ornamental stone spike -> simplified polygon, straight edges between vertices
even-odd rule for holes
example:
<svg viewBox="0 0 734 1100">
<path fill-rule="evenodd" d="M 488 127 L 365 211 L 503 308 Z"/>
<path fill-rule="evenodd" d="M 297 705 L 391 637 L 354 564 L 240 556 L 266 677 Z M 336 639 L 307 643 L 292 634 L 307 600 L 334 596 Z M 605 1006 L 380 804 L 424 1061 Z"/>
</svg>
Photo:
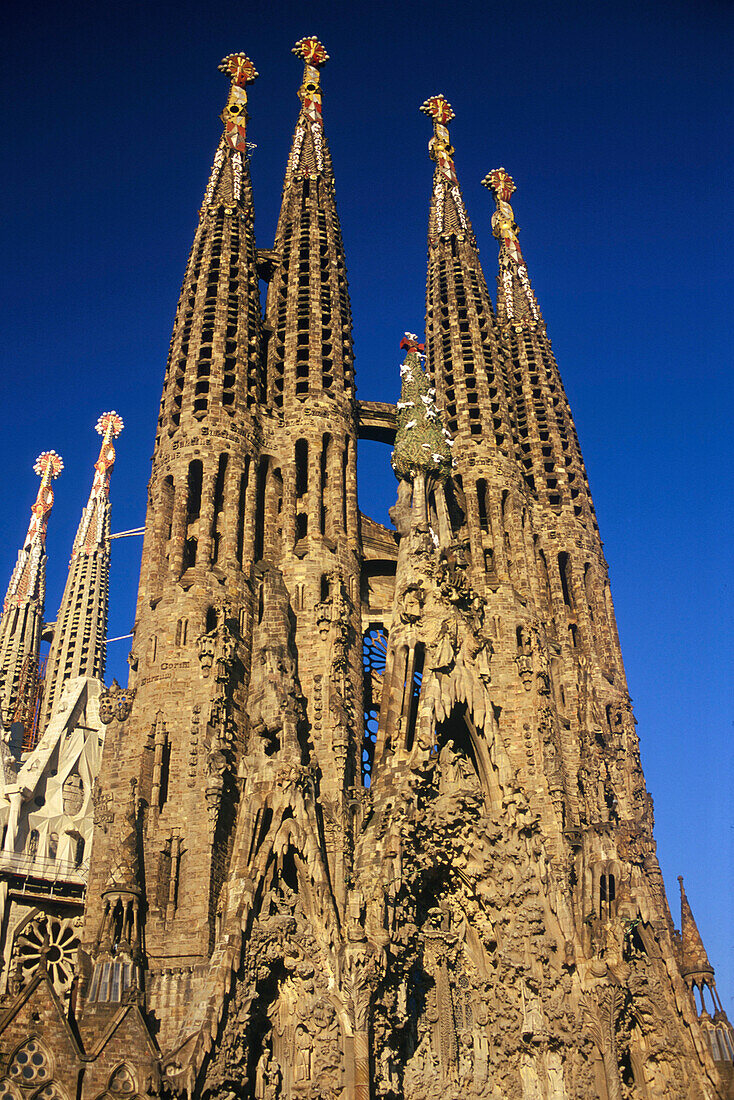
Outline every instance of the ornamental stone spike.
<svg viewBox="0 0 734 1100">
<path fill-rule="evenodd" d="M 245 54 L 237 53 L 226 56 L 217 68 L 230 77 L 231 81 L 229 96 L 221 117 L 225 127 L 225 139 L 234 152 L 244 153 L 247 151 L 246 134 L 246 124 L 249 117 L 247 110 L 247 86 L 255 81 L 258 74 L 253 64 Z"/>
<path fill-rule="evenodd" d="M 85 676 L 102 681 L 105 672 L 110 552 L 110 509 L 109 490 L 111 473 L 115 462 L 114 440 L 123 430 L 123 419 L 113 410 L 99 416 L 94 429 L 103 437 L 89 497 L 83 510 L 73 545 L 69 569 L 48 656 L 40 724 L 41 731 L 45 730 L 65 683 L 72 677 Z"/>
<path fill-rule="evenodd" d="M 44 451 L 32 467 L 41 480 L 32 509 L 29 526 L 10 580 L 0 621 L 0 711 L 5 722 L 16 713 L 22 676 L 27 683 L 37 678 L 40 644 L 45 609 L 46 537 L 48 520 L 55 498 L 50 484 L 63 471 L 63 461 L 55 451 Z"/>
</svg>

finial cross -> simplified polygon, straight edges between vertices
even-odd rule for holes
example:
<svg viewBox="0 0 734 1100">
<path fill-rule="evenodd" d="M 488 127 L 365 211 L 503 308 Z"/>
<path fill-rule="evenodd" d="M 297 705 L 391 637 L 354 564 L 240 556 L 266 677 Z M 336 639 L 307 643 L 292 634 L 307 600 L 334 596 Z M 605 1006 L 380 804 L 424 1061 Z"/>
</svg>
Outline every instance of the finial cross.
<svg viewBox="0 0 734 1100">
<path fill-rule="evenodd" d="M 319 68 L 329 60 L 329 56 L 323 44 L 314 36 L 309 36 L 301 39 L 296 43 L 292 50 L 295 55 L 299 57 L 307 64 Z"/>
<path fill-rule="evenodd" d="M 253 63 L 243 52 L 226 56 L 218 67 L 220 71 L 230 76 L 233 83 L 239 87 L 244 88 L 255 81 L 258 75 Z"/>
<path fill-rule="evenodd" d="M 498 199 L 505 202 L 509 201 L 516 188 L 513 178 L 508 174 L 504 168 L 499 168 L 488 173 L 482 181 L 482 184 L 490 190 L 493 191 Z"/>
<path fill-rule="evenodd" d="M 435 123 L 439 123 L 445 125 L 455 118 L 455 114 L 450 104 L 442 94 L 429 97 L 419 109 L 433 119 Z"/>
</svg>

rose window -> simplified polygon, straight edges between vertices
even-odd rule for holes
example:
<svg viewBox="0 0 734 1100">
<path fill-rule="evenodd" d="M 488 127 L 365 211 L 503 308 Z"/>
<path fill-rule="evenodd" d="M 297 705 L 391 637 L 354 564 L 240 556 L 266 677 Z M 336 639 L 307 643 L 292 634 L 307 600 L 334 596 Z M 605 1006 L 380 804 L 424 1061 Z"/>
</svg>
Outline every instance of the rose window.
<svg viewBox="0 0 734 1100">
<path fill-rule="evenodd" d="M 79 940 L 70 920 L 40 915 L 30 922 L 17 937 L 15 955 L 21 984 L 25 986 L 37 968 L 43 956 L 45 956 L 46 966 L 56 992 L 60 995 L 69 990 L 74 974 Z"/>
<path fill-rule="evenodd" d="M 0 1100 L 20 1100 L 20 1093 L 6 1076 L 0 1082 Z"/>
<path fill-rule="evenodd" d="M 45 1049 L 37 1039 L 29 1039 L 15 1054 L 9 1067 L 9 1076 L 13 1081 L 26 1086 L 50 1081 L 51 1069 L 48 1056 Z"/>
</svg>

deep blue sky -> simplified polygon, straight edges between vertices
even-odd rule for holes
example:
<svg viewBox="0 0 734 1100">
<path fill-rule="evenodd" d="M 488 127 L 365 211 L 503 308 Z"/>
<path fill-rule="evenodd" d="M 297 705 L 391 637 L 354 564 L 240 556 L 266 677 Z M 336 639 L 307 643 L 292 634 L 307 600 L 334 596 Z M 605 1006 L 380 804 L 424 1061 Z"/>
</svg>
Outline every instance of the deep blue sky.
<svg viewBox="0 0 734 1100">
<path fill-rule="evenodd" d="M 428 95 L 443 91 L 457 112 L 452 128 L 458 172 L 493 287 L 497 248 L 489 230 L 490 198 L 479 182 L 489 169 L 504 165 L 518 183 L 514 204 L 524 250 L 574 411 L 604 540 L 648 784 L 655 800 L 659 851 L 674 916 L 678 915 L 676 874 L 682 873 L 730 1015 L 734 1019 L 733 821 L 731 538 L 732 158 L 734 7 L 723 0 L 617 0 L 414 3 L 123 3 L 41 3 L 6 10 L 0 60 L 4 145 L 0 342 L 3 374 L 0 588 L 6 585 L 37 486 L 30 467 L 39 451 L 53 446 L 65 457 L 49 534 L 48 617 L 55 616 L 75 527 L 90 484 L 99 441 L 92 428 L 100 412 L 115 407 L 125 419 L 112 486 L 115 531 L 141 525 L 158 402 L 175 304 L 220 126 L 227 85 L 216 64 L 228 52 L 245 50 L 261 73 L 250 97 L 258 244 L 271 245 L 302 70 L 289 48 L 304 34 L 318 34 L 333 57 L 323 73 L 325 123 L 334 161 L 354 312 L 359 396 L 395 400 L 400 334 L 423 327 L 427 207 L 433 168 L 425 152 L 431 124 L 417 109 Z M 140 541 L 113 543 L 110 637 L 132 629 Z M 364 445 L 361 507 L 383 521 L 395 494 L 386 447 Z M 124 679 L 127 643 L 111 645 L 109 671 Z"/>
</svg>

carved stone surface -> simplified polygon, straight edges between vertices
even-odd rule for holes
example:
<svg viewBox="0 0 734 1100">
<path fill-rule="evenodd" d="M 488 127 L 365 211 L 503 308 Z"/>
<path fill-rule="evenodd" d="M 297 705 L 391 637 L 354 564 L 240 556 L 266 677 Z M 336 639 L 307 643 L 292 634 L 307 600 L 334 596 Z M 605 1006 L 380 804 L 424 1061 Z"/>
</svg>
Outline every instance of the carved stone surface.
<svg viewBox="0 0 734 1100">
<path fill-rule="evenodd" d="M 455 167 L 448 127 L 454 112 L 442 95 L 423 104 L 433 124 L 425 370 L 417 337 L 406 334 L 395 471 L 399 481 L 393 533 L 358 514 L 356 490 L 357 415 L 345 260 L 322 116 L 321 70 L 329 56 L 310 36 L 295 45 L 305 69 L 274 249 L 256 250 L 246 130 L 254 64 L 238 53 L 222 62 L 231 89 L 176 317 L 154 454 L 129 689 L 113 685 L 99 704 L 107 735 L 99 781 L 94 787 L 95 835 L 76 980 L 63 1007 L 43 972 L 56 942 L 37 929 L 35 978 L 18 971 L 18 997 L 0 1025 L 1 1065 L 37 1034 L 34 1012 L 59 1021 L 58 1087 L 82 1100 L 147 1094 L 201 1100 L 714 1100 L 725 1096 L 708 1023 L 730 1035 L 725 1015 L 699 1022 L 691 990 L 713 990 L 713 971 L 685 908 L 683 936 L 674 934 L 652 836 L 652 805 L 644 783 L 602 550 L 573 421 L 518 240 L 508 173 L 490 172 L 500 253 L 499 309 L 492 308 Z M 258 284 L 270 280 L 263 328 Z"/>
</svg>

